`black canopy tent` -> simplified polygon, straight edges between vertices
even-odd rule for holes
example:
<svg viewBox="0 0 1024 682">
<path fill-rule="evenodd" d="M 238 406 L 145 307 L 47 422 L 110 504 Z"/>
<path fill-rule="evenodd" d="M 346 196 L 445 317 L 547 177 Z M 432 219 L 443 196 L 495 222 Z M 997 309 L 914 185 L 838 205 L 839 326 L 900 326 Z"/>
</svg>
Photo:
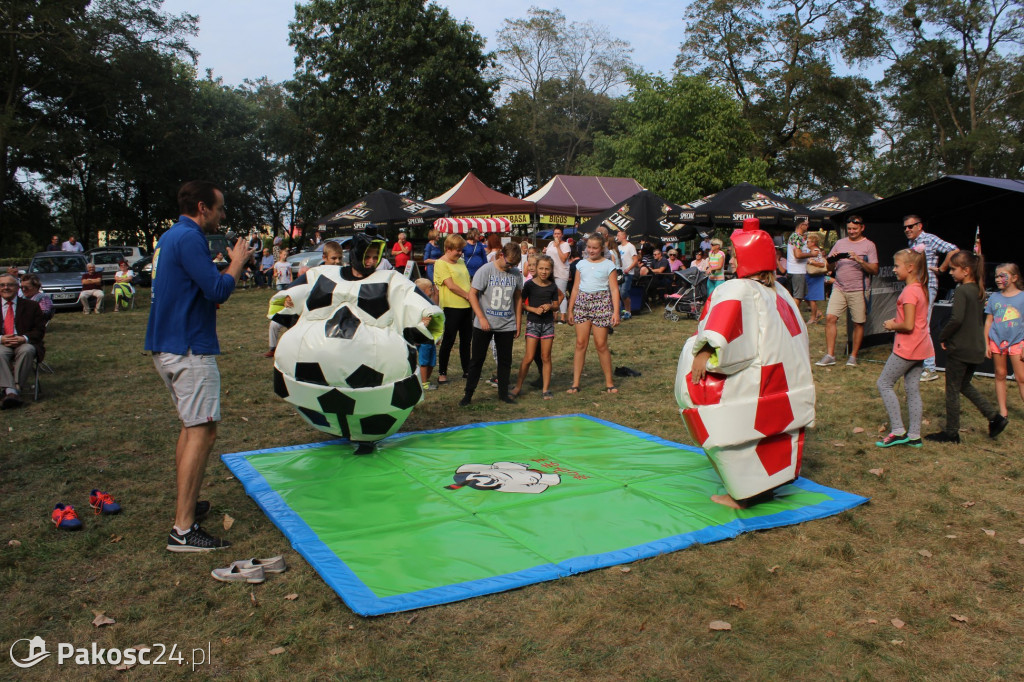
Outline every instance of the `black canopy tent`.
<svg viewBox="0 0 1024 682">
<path fill-rule="evenodd" d="M 848 186 L 844 186 L 838 190 L 828 193 L 809 203 L 807 207 L 812 215 L 825 219 L 830 219 L 852 209 L 856 209 L 882 199 L 880 196 L 854 189 Z"/>
<path fill-rule="evenodd" d="M 1020 263 L 1024 258 L 1024 231 L 1020 225 L 1024 211 L 1024 181 L 1007 179 L 955 175 L 943 177 L 926 184 L 858 208 L 851 208 L 836 215 L 840 222 L 853 213 L 863 216 L 867 225 L 865 235 L 877 245 L 881 265 L 891 265 L 893 254 L 907 245 L 902 225 L 903 216 L 910 214 L 919 215 L 925 223 L 924 229 L 963 249 L 972 249 L 979 227 L 982 251 L 989 263 L 1010 261 Z"/>
<path fill-rule="evenodd" d="M 740 228 L 746 218 L 758 218 L 765 230 L 777 232 L 792 227 L 801 219 L 808 219 L 812 225 L 820 224 L 820 218 L 811 214 L 807 207 L 758 187 L 749 183 L 741 183 L 722 191 L 682 206 L 680 221 L 696 226 L 715 227 L 715 226 Z"/>
<path fill-rule="evenodd" d="M 649 237 L 659 240 L 684 241 L 691 239 L 697 233 L 693 226 L 680 224 L 679 217 L 682 207 L 666 200 L 649 190 L 642 190 L 596 216 L 589 219 L 580 226 L 579 231 L 590 234 L 603 225 L 613 234 L 619 230 L 625 230 L 630 238 Z"/>
<path fill-rule="evenodd" d="M 341 228 L 340 233 L 349 233 L 373 228 L 380 229 L 386 227 L 398 230 L 432 223 L 434 219 L 444 216 L 449 210 L 446 205 L 438 205 L 412 199 L 384 189 L 377 189 L 354 202 L 317 220 L 317 224 L 330 228 Z"/>
</svg>

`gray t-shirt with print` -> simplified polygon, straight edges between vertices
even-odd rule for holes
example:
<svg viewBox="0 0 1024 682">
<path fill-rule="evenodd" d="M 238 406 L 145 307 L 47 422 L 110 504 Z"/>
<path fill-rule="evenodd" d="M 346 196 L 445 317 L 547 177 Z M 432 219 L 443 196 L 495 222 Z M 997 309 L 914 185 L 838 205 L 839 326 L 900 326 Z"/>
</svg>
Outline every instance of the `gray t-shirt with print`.
<svg viewBox="0 0 1024 682">
<path fill-rule="evenodd" d="M 517 290 L 522 290 L 524 282 L 519 268 L 509 267 L 507 271 L 501 271 L 492 261 L 477 270 L 472 279 L 472 288 L 478 290 L 478 299 L 492 331 L 516 331 L 516 318 L 514 308 L 514 295 Z M 480 328 L 479 320 L 474 317 L 474 326 Z"/>
</svg>

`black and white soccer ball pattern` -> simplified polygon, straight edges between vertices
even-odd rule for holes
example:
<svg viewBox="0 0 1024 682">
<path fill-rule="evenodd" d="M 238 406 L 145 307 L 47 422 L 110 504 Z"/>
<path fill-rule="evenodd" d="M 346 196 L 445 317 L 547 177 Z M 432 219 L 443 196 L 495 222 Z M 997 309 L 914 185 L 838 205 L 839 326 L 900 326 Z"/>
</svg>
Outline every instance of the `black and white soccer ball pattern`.
<svg viewBox="0 0 1024 682">
<path fill-rule="evenodd" d="M 417 343 L 432 342 L 434 338 L 421 323 L 424 316 L 441 314 L 439 309 L 417 293 L 412 282 L 395 271 L 378 272 L 358 282 L 343 281 L 337 266 L 322 266 L 307 271 L 308 284 L 277 293 L 292 297 L 294 311 L 300 314 L 298 322 L 280 338 L 275 357 L 274 392 L 297 408 L 300 415 L 316 429 L 356 441 L 377 441 L 396 432 L 423 396 L 418 367 Z"/>
</svg>

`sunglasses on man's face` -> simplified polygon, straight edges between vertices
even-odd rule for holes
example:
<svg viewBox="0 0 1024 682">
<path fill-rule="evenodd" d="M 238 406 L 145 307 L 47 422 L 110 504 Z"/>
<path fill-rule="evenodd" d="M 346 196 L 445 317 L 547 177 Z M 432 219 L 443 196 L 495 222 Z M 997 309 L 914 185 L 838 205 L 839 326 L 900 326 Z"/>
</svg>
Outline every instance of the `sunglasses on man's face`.
<svg viewBox="0 0 1024 682">
<path fill-rule="evenodd" d="M 905 230 L 909 230 L 921 224 L 920 222 L 916 222 L 908 225 L 904 225 Z"/>
<path fill-rule="evenodd" d="M 863 226 L 864 224 L 863 222 L 859 221 L 849 221 L 848 224 Z"/>
</svg>

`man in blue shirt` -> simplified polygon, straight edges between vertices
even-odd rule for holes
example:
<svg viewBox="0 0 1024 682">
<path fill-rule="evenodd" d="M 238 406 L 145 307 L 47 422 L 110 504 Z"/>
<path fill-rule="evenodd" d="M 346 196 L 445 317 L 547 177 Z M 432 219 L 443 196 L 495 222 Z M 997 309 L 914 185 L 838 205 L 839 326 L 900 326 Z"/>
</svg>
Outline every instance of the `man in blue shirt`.
<svg viewBox="0 0 1024 682">
<path fill-rule="evenodd" d="M 177 496 L 174 527 L 169 535 L 167 549 L 174 552 L 200 552 L 229 547 L 230 543 L 207 534 L 195 519 L 209 511 L 209 503 L 197 501 L 208 457 L 216 438 L 216 425 L 220 418 L 220 377 L 216 362 L 219 346 L 216 331 L 216 308 L 232 293 L 251 252 L 243 237 L 227 250 L 230 263 L 224 274 L 211 261 L 205 233 L 215 232 L 224 216 L 224 197 L 222 191 L 210 182 L 192 181 L 183 185 L 178 192 L 180 216 L 178 222 L 160 238 L 153 256 L 152 301 L 144 348 L 152 352 L 156 368 L 169 390 L 183 424 L 176 446 Z"/>
</svg>

